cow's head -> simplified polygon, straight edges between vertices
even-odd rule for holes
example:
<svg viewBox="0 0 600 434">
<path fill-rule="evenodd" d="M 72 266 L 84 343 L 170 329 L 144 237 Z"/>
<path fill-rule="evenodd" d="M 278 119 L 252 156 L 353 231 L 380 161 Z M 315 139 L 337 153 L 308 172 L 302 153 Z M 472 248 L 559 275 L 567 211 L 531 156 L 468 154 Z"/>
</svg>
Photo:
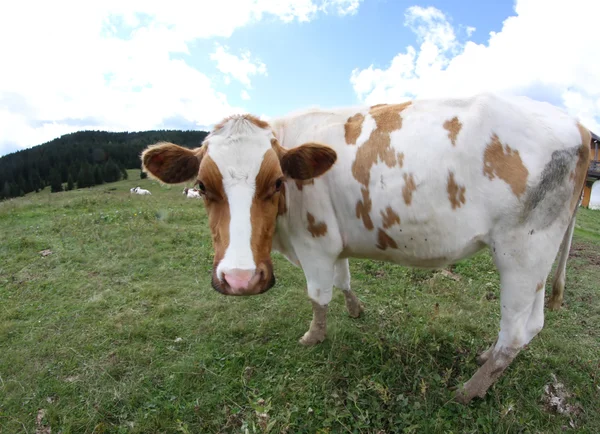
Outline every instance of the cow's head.
<svg viewBox="0 0 600 434">
<path fill-rule="evenodd" d="M 206 139 L 201 147 L 192 150 L 170 143 L 161 142 L 147 148 L 141 156 L 143 169 L 152 177 L 169 184 L 181 183 L 193 180 L 197 182 L 207 210 L 214 251 L 212 285 L 215 290 L 225 295 L 252 295 L 264 293 L 274 285 L 275 281 L 270 254 L 277 216 L 285 207 L 285 183 L 286 179 L 307 180 L 325 173 L 337 160 L 336 152 L 321 144 L 309 143 L 290 149 L 282 148 L 268 124 L 249 115 L 241 115 L 228 118 L 216 127 Z"/>
</svg>

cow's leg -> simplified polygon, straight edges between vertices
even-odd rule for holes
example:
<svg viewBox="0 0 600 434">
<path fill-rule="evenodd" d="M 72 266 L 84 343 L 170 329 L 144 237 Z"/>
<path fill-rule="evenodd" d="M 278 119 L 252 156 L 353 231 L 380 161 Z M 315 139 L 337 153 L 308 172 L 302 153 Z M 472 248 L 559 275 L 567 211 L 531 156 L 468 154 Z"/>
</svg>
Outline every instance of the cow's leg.
<svg viewBox="0 0 600 434">
<path fill-rule="evenodd" d="M 340 259 L 335 262 L 334 281 L 334 286 L 342 290 L 343 294 L 344 294 L 346 307 L 348 312 L 351 317 L 356 318 L 364 311 L 364 307 L 351 288 L 350 282 L 351 278 L 348 259 Z"/>
<path fill-rule="evenodd" d="M 499 242 L 495 243 L 496 252 L 494 258 L 500 274 L 501 286 L 501 314 L 500 331 L 495 345 L 480 356 L 480 361 L 484 363 L 471 378 L 457 391 L 456 398 L 459 402 L 466 404 L 476 397 L 483 398 L 491 385 L 499 378 L 521 350 L 526 345 L 541 331 L 544 323 L 544 302 L 545 282 L 560 244 L 560 232 L 556 230 L 546 230 L 533 237 L 528 237 L 519 231 L 507 235 Z"/>
<path fill-rule="evenodd" d="M 569 255 L 576 218 L 574 215 L 563 239 L 560 256 L 554 276 L 551 295 L 548 304 L 549 310 L 558 310 L 562 304 L 565 285 L 566 273 L 566 266 Z"/>
<path fill-rule="evenodd" d="M 313 260 L 308 263 L 303 262 L 304 271 L 307 281 L 307 292 L 313 308 L 313 317 L 309 329 L 300 340 L 300 343 L 304 345 L 314 345 L 323 341 L 326 336 L 326 321 L 328 306 L 332 298 L 334 267 L 334 263 L 325 259 Z"/>
</svg>

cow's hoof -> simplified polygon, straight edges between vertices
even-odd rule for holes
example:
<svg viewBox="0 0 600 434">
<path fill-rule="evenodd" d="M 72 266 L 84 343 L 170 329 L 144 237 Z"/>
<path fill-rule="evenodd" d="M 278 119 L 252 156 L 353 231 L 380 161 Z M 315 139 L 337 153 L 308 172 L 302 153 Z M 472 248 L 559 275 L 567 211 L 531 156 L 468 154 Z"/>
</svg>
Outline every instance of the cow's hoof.
<svg viewBox="0 0 600 434">
<path fill-rule="evenodd" d="M 479 366 L 481 366 L 486 363 L 489 358 L 489 353 L 486 351 L 476 357 L 476 364 Z"/>
<path fill-rule="evenodd" d="M 325 331 L 314 331 L 308 330 L 304 335 L 299 341 L 301 345 L 308 346 L 312 346 L 322 342 L 325 340 Z"/>
<path fill-rule="evenodd" d="M 454 393 L 454 399 L 456 402 L 466 406 L 467 405 L 472 401 L 473 397 L 473 395 L 463 386 L 458 387 Z"/>
<path fill-rule="evenodd" d="M 349 316 L 353 318 L 358 318 L 364 311 L 364 306 L 359 300 L 353 292 L 349 291 L 345 293 L 345 303 Z"/>
<path fill-rule="evenodd" d="M 548 302 L 547 307 L 552 311 L 556 311 L 560 309 L 562 305 L 562 300 L 558 300 L 556 299 L 550 298 Z"/>
<path fill-rule="evenodd" d="M 359 318 L 364 311 L 364 305 L 358 301 L 355 303 L 350 304 L 346 303 L 348 313 L 350 317 L 355 318 Z"/>
</svg>

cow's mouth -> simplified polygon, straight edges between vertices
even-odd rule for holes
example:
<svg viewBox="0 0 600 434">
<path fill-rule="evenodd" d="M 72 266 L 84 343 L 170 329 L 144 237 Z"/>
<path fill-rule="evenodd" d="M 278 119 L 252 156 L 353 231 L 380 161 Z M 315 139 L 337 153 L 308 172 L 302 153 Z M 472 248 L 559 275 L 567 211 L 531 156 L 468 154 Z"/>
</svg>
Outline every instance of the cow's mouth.
<svg viewBox="0 0 600 434">
<path fill-rule="evenodd" d="M 257 269 L 257 271 L 250 281 L 247 287 L 242 289 L 233 288 L 224 280 L 217 277 L 216 272 L 213 271 L 212 275 L 211 284 L 213 288 L 222 295 L 239 296 L 244 296 L 259 295 L 265 293 L 275 285 L 276 279 L 271 267 L 270 265 L 267 272 L 261 269 Z"/>
</svg>

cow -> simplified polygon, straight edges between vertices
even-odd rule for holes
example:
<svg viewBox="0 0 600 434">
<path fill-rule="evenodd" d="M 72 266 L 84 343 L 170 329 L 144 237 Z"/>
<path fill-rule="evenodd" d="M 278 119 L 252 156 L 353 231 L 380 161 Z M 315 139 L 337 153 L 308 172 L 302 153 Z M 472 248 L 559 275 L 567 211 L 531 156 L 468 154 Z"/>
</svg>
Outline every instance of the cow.
<svg viewBox="0 0 600 434">
<path fill-rule="evenodd" d="M 199 190 L 198 190 L 194 188 L 191 189 L 187 187 L 185 187 L 183 191 L 183 194 L 188 198 L 200 198 L 202 197 Z"/>
<path fill-rule="evenodd" d="M 190 149 L 162 141 L 146 148 L 141 155 L 143 170 L 151 177 L 167 184 L 197 181 L 207 212 L 214 251 L 212 287 L 221 294 L 237 296 L 263 294 L 276 283 L 270 253 L 276 250 L 303 270 L 313 311 L 311 324 L 299 342 L 309 346 L 326 339 L 326 317 L 334 286 L 342 290 L 350 317 L 359 317 L 365 308 L 352 291 L 348 258 L 365 258 L 422 268 L 442 268 L 488 248 L 501 278 L 501 326 L 495 342 L 478 357 L 479 370 L 455 392 L 455 400 L 464 404 L 484 395 L 520 352 L 543 328 L 545 285 L 555 258 L 560 253 L 548 308 L 559 309 L 563 299 L 566 266 L 576 215 L 590 160 L 590 132 L 580 122 L 557 107 L 525 97 L 484 93 L 465 98 L 418 99 L 395 104 L 308 110 L 266 121 L 249 114 L 230 116 L 215 126 L 199 148 Z"/>
<path fill-rule="evenodd" d="M 142 195 L 151 195 L 151 193 L 149 190 L 143 189 L 138 186 L 139 187 L 132 188 L 130 189 L 130 193 L 132 193 Z"/>
</svg>

